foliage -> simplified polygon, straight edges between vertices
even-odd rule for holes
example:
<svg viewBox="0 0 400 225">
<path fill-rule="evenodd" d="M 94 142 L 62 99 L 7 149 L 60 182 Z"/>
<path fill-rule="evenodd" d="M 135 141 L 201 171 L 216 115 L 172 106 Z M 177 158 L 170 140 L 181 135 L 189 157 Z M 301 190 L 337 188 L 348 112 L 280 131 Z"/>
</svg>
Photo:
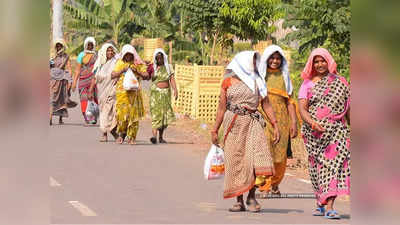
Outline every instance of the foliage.
<svg viewBox="0 0 400 225">
<path fill-rule="evenodd" d="M 265 40 L 270 38 L 270 34 L 274 32 L 276 28 L 271 24 L 275 21 L 283 16 L 284 12 L 280 6 L 281 0 L 276 0 L 223 0 L 222 6 L 219 10 L 219 19 L 225 24 L 229 24 L 226 30 L 243 40 L 250 40 L 254 43 L 260 40 Z"/>
<path fill-rule="evenodd" d="M 234 54 L 238 53 L 242 51 L 249 50 L 253 50 L 252 47 L 251 43 L 244 42 L 240 42 L 238 43 L 234 43 L 233 48 L 233 52 Z"/>
<path fill-rule="evenodd" d="M 293 55 L 293 60 L 295 63 L 292 68 L 299 71 L 305 64 L 312 49 L 319 47 L 324 47 L 330 51 L 338 65 L 339 74 L 349 78 L 350 50 L 350 21 L 351 17 L 350 4 L 350 0 L 293 0 L 290 4 L 286 4 L 285 7 L 287 14 L 286 27 L 294 27 L 299 28 L 286 37 L 286 42 L 293 41 L 300 41 L 299 49 L 298 53 Z"/>
</svg>

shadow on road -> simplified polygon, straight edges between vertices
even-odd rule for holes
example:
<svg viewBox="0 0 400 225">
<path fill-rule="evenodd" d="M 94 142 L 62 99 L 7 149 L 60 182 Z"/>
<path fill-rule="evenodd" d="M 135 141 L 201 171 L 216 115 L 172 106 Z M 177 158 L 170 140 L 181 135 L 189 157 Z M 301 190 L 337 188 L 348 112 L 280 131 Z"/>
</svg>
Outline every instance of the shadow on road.
<svg viewBox="0 0 400 225">
<path fill-rule="evenodd" d="M 258 213 L 274 213 L 283 214 L 287 214 L 291 212 L 302 213 L 304 213 L 304 210 L 294 209 L 260 209 L 262 210 Z"/>
</svg>

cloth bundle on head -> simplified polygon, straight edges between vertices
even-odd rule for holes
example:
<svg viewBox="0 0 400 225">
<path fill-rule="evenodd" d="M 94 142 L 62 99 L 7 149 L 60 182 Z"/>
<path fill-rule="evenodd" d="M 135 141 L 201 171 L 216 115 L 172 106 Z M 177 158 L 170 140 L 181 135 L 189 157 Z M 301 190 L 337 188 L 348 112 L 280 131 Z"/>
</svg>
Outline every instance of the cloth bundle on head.
<svg viewBox="0 0 400 225">
<path fill-rule="evenodd" d="M 120 56 L 122 60 L 126 54 L 129 53 L 133 54 L 134 58 L 134 63 L 137 64 L 145 64 L 143 60 L 141 59 L 136 50 L 132 45 L 128 44 L 127 44 L 122 47 L 121 53 Z"/>
<path fill-rule="evenodd" d="M 116 56 L 118 53 L 118 51 L 114 45 L 110 43 L 104 43 L 98 53 L 98 57 L 95 63 L 92 72 L 93 70 L 93 72 L 97 70 L 103 65 L 107 62 L 107 55 L 106 57 L 107 49 L 110 47 L 112 47 L 115 54 Z"/>
<path fill-rule="evenodd" d="M 92 37 L 87 37 L 84 42 L 84 52 L 87 53 L 93 53 L 91 54 L 95 53 L 96 42 L 94 38 Z M 88 44 L 91 43 L 93 44 L 93 50 L 88 50 L 87 47 L 88 49 Z"/>
<path fill-rule="evenodd" d="M 313 63 L 314 59 L 316 56 L 320 56 L 324 58 L 328 65 L 328 69 L 329 73 L 333 74 L 337 74 L 337 65 L 335 61 L 329 51 L 323 48 L 315 48 L 311 53 L 309 57 L 305 67 L 302 73 L 301 72 L 301 77 L 306 80 L 307 79 L 311 79 L 314 75 L 315 77 L 316 72 L 314 69 Z"/>
<path fill-rule="evenodd" d="M 157 66 L 156 61 L 156 57 L 158 53 L 162 53 L 164 60 L 164 65 L 166 69 L 168 74 L 170 75 L 171 72 L 170 69 L 168 61 L 168 57 L 166 53 L 165 53 L 163 49 L 159 48 L 157 48 L 154 53 L 153 58 L 153 62 L 154 76 L 157 76 L 157 72 L 156 68 Z"/>
<path fill-rule="evenodd" d="M 258 73 L 257 71 L 260 61 L 260 54 L 255 51 L 243 51 L 235 55 L 233 59 L 226 69 L 232 70 L 255 94 L 256 92 L 256 85 L 260 94 L 263 98 L 267 96 L 267 89 L 265 81 Z M 257 55 L 256 62 L 256 67 L 254 67 L 253 62 L 253 58 L 256 53 L 256 57 Z"/>
<path fill-rule="evenodd" d="M 265 49 L 263 54 L 261 58 L 261 61 L 259 65 L 258 70 L 262 78 L 265 80 L 266 74 L 267 74 L 268 62 L 267 62 L 270 57 L 276 52 L 277 52 L 282 56 L 281 69 L 282 73 L 285 83 L 286 90 L 289 96 L 292 94 L 293 90 L 293 86 L 290 77 L 289 68 L 287 60 L 281 47 L 280 47 L 276 45 L 270 45 Z"/>
<path fill-rule="evenodd" d="M 62 47 L 57 53 L 56 51 L 56 55 L 60 55 L 60 54 L 64 53 L 66 47 L 65 42 L 63 39 L 59 38 L 59 39 L 54 40 L 53 45 L 54 43 L 54 48 L 57 44 L 61 44 L 62 46 Z"/>
</svg>

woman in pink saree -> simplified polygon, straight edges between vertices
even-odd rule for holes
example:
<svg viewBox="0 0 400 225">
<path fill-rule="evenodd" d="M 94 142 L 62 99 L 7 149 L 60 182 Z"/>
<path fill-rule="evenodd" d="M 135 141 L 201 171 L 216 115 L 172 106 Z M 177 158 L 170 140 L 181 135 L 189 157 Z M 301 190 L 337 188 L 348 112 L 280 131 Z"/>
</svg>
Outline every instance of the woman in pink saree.
<svg viewBox="0 0 400 225">
<path fill-rule="evenodd" d="M 350 131 L 349 122 L 350 90 L 349 85 L 344 77 L 337 75 L 336 64 L 330 53 L 326 49 L 320 48 L 313 50 L 301 75 L 304 80 L 299 92 L 299 105 L 301 116 L 304 122 L 301 130 L 304 141 L 309 157 L 309 172 L 317 200 L 317 207 L 313 215 L 316 216 L 324 216 L 329 219 L 340 219 L 340 215 L 333 209 L 334 202 L 337 196 L 350 194 Z"/>
</svg>

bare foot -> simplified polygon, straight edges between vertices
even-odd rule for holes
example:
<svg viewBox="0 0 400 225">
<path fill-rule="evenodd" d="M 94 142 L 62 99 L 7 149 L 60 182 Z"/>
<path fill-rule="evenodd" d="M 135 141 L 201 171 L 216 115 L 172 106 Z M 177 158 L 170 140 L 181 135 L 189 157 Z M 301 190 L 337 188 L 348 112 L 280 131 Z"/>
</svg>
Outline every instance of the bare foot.
<svg viewBox="0 0 400 225">
<path fill-rule="evenodd" d="M 100 137 L 100 142 L 107 142 L 108 140 L 107 133 L 103 134 L 101 138 Z"/>
<path fill-rule="evenodd" d="M 121 144 L 123 144 L 124 140 L 122 137 L 118 137 L 117 141 L 116 142 L 116 143 Z"/>
</svg>

